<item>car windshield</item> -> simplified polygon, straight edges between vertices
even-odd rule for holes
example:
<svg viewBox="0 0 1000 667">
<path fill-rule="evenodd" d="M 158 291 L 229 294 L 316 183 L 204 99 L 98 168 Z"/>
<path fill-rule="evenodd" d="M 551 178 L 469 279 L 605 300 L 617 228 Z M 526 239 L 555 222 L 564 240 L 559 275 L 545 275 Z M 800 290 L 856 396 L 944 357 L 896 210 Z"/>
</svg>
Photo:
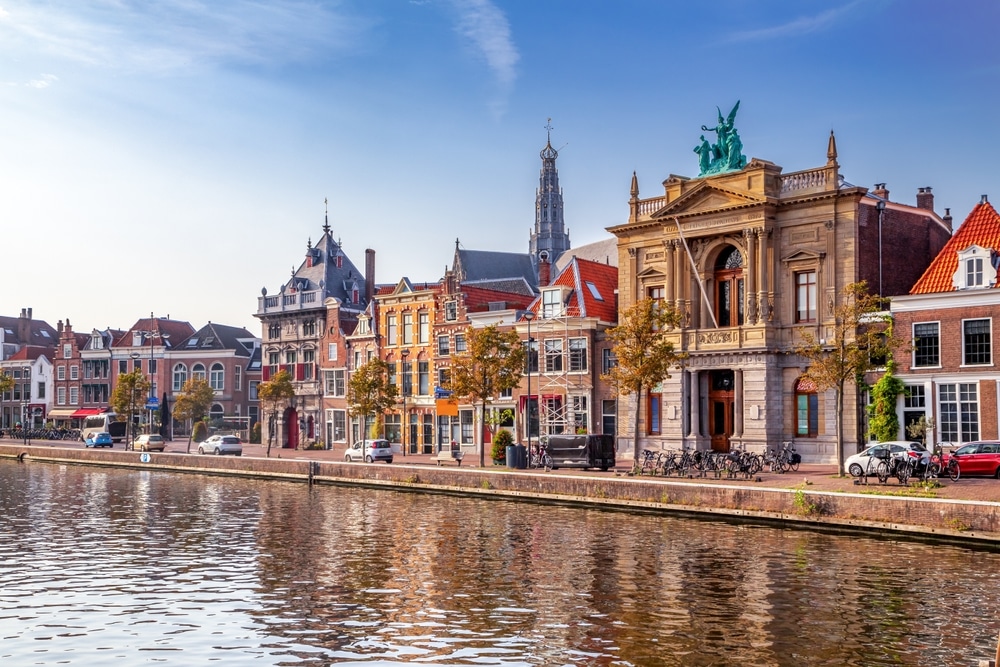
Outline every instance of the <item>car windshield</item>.
<svg viewBox="0 0 1000 667">
<path fill-rule="evenodd" d="M 968 444 L 958 449 L 954 454 L 959 455 L 964 455 L 976 453 L 979 445 L 977 444 Z"/>
<path fill-rule="evenodd" d="M 222 442 L 229 444 L 235 444 L 239 442 L 239 439 L 233 436 L 227 436 L 222 438 Z"/>
</svg>

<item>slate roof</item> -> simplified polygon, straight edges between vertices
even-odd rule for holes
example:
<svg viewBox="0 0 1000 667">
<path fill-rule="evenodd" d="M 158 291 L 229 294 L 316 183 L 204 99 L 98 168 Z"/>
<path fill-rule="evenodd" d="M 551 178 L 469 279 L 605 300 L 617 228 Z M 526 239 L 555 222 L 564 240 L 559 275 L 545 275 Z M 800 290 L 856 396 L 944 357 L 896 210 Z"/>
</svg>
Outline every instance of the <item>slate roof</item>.
<svg viewBox="0 0 1000 667">
<path fill-rule="evenodd" d="M 489 251 L 456 249 L 454 271 L 460 283 L 473 283 L 487 281 L 521 279 L 531 288 L 537 288 L 537 279 L 534 264 L 530 255 L 525 253 L 516 253 Z"/>
<path fill-rule="evenodd" d="M 315 246 L 309 245 L 302 263 L 294 273 L 280 288 L 281 293 L 293 289 L 300 291 L 322 290 L 324 294 L 315 302 L 317 308 L 325 308 L 324 303 L 325 299 L 331 297 L 337 298 L 341 303 L 357 305 L 353 300 L 352 290 L 358 289 L 359 301 L 364 302 L 365 282 L 364 273 L 358 269 L 344 252 L 340 244 L 336 242 L 327 226 Z M 341 257 L 339 267 L 337 257 Z"/>
<path fill-rule="evenodd" d="M 576 257 L 614 266 L 618 266 L 618 257 L 617 238 L 609 236 L 609 238 L 566 250 L 555 262 L 554 267 L 556 272 L 562 271 L 568 265 L 572 258 Z"/>
<path fill-rule="evenodd" d="M 976 245 L 993 250 L 995 256 L 1000 250 L 1000 216 L 987 200 L 976 205 L 962 224 L 931 263 L 911 290 L 909 294 L 923 294 L 955 291 L 953 277 L 958 268 L 958 253 L 972 245 Z M 1000 287 L 1000 281 L 992 287 Z"/>
<path fill-rule="evenodd" d="M 172 349 L 187 350 L 234 350 L 237 356 L 250 358 L 257 346 L 252 343 L 257 338 L 245 328 L 218 324 L 210 322 L 179 343 L 172 345 Z"/>
<path fill-rule="evenodd" d="M 192 325 L 185 321 L 172 320 L 164 318 L 144 318 L 138 320 L 125 332 L 114 340 L 113 347 L 133 347 L 133 334 L 142 331 L 153 331 L 159 334 L 169 336 L 165 339 L 154 340 L 154 344 L 161 344 L 170 349 L 175 349 L 180 342 L 186 340 L 194 331 Z M 144 345 L 148 345 L 148 340 L 143 340 Z"/>
<path fill-rule="evenodd" d="M 20 324 L 24 319 L 18 317 L 0 316 L 0 326 L 4 331 L 3 339 L 6 344 L 27 345 L 56 346 L 59 336 L 58 332 L 45 321 L 32 319 L 28 321 L 30 325 L 27 332 L 27 336 L 22 339 Z"/>
</svg>

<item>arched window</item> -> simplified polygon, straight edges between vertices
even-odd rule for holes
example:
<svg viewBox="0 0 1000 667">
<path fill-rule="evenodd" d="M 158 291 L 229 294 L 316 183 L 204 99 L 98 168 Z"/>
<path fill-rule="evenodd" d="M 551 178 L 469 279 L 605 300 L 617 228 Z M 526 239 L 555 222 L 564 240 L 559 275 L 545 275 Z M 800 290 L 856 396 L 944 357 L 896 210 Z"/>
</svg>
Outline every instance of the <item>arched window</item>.
<svg viewBox="0 0 1000 667">
<path fill-rule="evenodd" d="M 714 275 L 716 290 L 716 315 L 719 327 L 741 326 L 744 322 L 744 302 L 745 298 L 743 272 L 743 257 L 737 248 L 729 246 L 720 255 L 716 263 Z"/>
<path fill-rule="evenodd" d="M 192 378 L 197 379 L 206 380 L 206 372 L 205 367 L 202 363 L 198 363 L 193 366 L 192 371 Z"/>
<path fill-rule="evenodd" d="M 218 391 L 222 391 L 224 388 L 224 370 L 222 364 L 218 363 L 214 363 L 211 367 L 210 372 L 210 385 L 213 390 Z"/>
<path fill-rule="evenodd" d="M 184 385 L 187 380 L 187 369 L 186 365 L 182 363 L 178 363 L 173 368 L 172 381 L 173 387 L 173 391 L 176 392 L 182 391 Z"/>
<path fill-rule="evenodd" d="M 818 435 L 818 396 L 816 384 L 809 377 L 800 377 L 796 382 L 794 391 L 795 395 L 796 427 L 795 433 L 797 437 L 814 437 Z"/>
<path fill-rule="evenodd" d="M 210 415 L 209 415 L 212 420 L 221 420 L 224 415 L 224 410 L 222 405 L 216 403 L 212 405 L 210 411 Z"/>
</svg>

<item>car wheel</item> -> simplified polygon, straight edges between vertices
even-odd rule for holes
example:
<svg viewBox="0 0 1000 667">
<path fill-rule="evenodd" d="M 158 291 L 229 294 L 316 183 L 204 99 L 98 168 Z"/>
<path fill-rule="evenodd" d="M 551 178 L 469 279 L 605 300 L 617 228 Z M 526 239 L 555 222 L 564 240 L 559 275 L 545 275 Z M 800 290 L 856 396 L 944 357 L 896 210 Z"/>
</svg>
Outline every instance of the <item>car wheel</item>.
<svg viewBox="0 0 1000 667">
<path fill-rule="evenodd" d="M 217 456 L 221 455 L 221 451 L 218 447 L 216 448 L 215 448 L 213 453 Z"/>
<path fill-rule="evenodd" d="M 368 455 L 365 460 L 369 463 L 373 463 L 374 461 L 373 457 L 370 455 Z"/>
<path fill-rule="evenodd" d="M 394 459 L 390 458 L 386 460 L 387 465 L 388 464 L 391 464 L 393 460 Z"/>
<path fill-rule="evenodd" d="M 350 455 L 348 454 L 346 454 L 344 460 L 346 462 L 352 462 L 352 459 Z"/>
<path fill-rule="evenodd" d="M 199 447 L 198 450 L 198 454 L 203 455 L 205 454 L 205 450 L 201 447 Z"/>
<path fill-rule="evenodd" d="M 862 467 L 857 463 L 852 463 L 849 468 L 849 472 L 852 477 L 861 477 L 863 473 Z"/>
</svg>

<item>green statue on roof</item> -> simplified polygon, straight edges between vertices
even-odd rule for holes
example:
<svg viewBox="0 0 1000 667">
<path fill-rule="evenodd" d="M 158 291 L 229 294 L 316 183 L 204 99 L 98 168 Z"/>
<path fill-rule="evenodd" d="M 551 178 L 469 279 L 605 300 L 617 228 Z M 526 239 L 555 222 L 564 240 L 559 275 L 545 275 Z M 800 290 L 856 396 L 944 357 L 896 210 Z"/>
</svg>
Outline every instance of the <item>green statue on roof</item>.
<svg viewBox="0 0 1000 667">
<path fill-rule="evenodd" d="M 725 119 L 718 106 L 718 123 L 716 127 L 701 126 L 702 132 L 716 132 L 717 142 L 711 146 L 703 134 L 700 138 L 700 143 L 693 151 L 699 154 L 699 177 L 743 169 L 746 165 L 746 158 L 742 153 L 742 142 L 734 126 L 734 122 L 740 104 L 739 100 Z"/>
</svg>

